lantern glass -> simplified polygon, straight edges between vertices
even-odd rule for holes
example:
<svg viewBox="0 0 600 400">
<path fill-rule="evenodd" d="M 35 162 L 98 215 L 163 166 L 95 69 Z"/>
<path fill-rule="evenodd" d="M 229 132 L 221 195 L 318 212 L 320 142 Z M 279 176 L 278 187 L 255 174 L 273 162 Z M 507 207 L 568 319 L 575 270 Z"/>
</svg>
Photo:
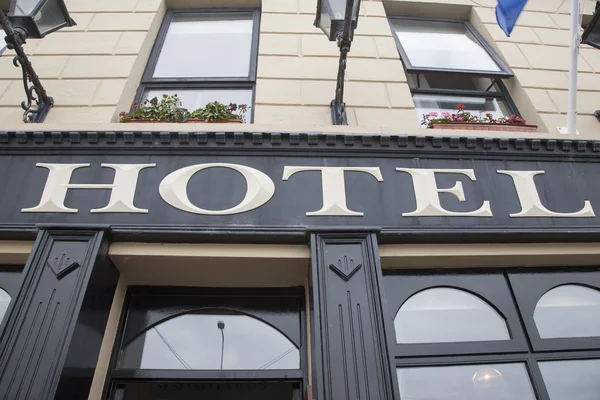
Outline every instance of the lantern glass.
<svg viewBox="0 0 600 400">
<path fill-rule="evenodd" d="M 317 15 L 317 19 L 318 25 L 327 36 L 330 41 L 335 41 L 343 32 L 347 1 L 353 2 L 352 19 L 352 24 L 351 28 L 355 28 L 358 12 L 359 0 L 320 0 L 320 5 L 318 8 L 320 11 L 320 15 Z"/>
<path fill-rule="evenodd" d="M 42 35 L 44 36 L 49 33 L 68 25 L 69 17 L 67 13 L 66 16 L 59 4 L 59 0 L 48 0 L 40 9 L 34 17 L 34 19 Z"/>
<path fill-rule="evenodd" d="M 598 49 L 600 49 L 600 7 L 596 11 L 594 16 L 591 21 L 586 28 L 582 36 L 582 42 Z"/>
<path fill-rule="evenodd" d="M 27 33 L 27 37 L 32 38 L 42 38 L 48 34 L 64 27 L 76 25 L 70 17 L 63 0 L 13 0 L 9 17 L 14 27 L 18 27 Z"/>
<path fill-rule="evenodd" d="M 35 10 L 39 4 L 44 2 L 44 0 L 13 0 L 11 7 L 11 15 L 16 15 L 23 16 L 32 15 Z"/>
</svg>

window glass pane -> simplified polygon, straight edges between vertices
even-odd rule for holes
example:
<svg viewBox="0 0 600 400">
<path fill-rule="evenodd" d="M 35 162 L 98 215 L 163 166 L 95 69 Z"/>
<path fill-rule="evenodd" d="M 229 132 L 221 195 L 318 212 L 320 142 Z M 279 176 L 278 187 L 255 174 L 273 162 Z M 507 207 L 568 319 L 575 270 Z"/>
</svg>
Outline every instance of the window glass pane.
<svg viewBox="0 0 600 400">
<path fill-rule="evenodd" d="M 177 14 L 170 25 L 153 74 L 153 78 L 186 78 L 248 77 L 251 54 L 253 19 L 253 13 L 230 13 L 226 14 Z"/>
<path fill-rule="evenodd" d="M 5 315 L 11 301 L 11 297 L 7 292 L 0 288 L 0 321 L 1 323 Z"/>
<path fill-rule="evenodd" d="M 394 321 L 397 343 L 434 343 L 502 340 L 510 340 L 510 335 L 505 320 L 488 304 L 477 296 L 461 290 L 449 288 L 433 288 L 417 293 L 406 301 L 399 310 Z"/>
<path fill-rule="evenodd" d="M 421 122 L 423 115 L 435 112 L 440 116 L 445 112 L 452 114 L 457 112 L 457 106 L 463 103 L 465 112 L 469 112 L 474 115 L 484 117 L 489 113 L 496 119 L 503 116 L 509 116 L 512 114 L 502 98 L 469 97 L 465 96 L 438 95 L 422 94 L 414 94 L 413 99 L 416 109 L 419 122 Z"/>
<path fill-rule="evenodd" d="M 486 365 L 471 365 L 432 367 L 398 368 L 397 373 L 400 389 L 400 399 L 405 400 L 532 400 L 536 398 L 526 369 L 523 364 L 490 364 Z"/>
<path fill-rule="evenodd" d="M 177 94 L 182 101 L 182 105 L 190 111 L 193 111 L 198 108 L 203 107 L 209 102 L 218 101 L 226 105 L 233 103 L 238 105 L 243 104 L 248 105 L 248 110 L 246 116 L 247 120 L 250 120 L 252 100 L 252 89 L 197 89 L 193 90 L 183 89 L 176 90 L 152 90 L 147 92 L 145 98 L 150 99 L 157 97 L 160 101 L 162 94 L 172 95 Z"/>
<path fill-rule="evenodd" d="M 409 85 L 411 88 L 438 89 L 465 90 L 487 91 L 496 92 L 498 91 L 496 84 L 492 85 L 493 81 L 491 78 L 468 75 L 461 75 L 442 73 L 416 74 L 412 73 L 407 75 Z"/>
<path fill-rule="evenodd" d="M 600 336 L 600 291 L 579 285 L 565 285 L 553 289 L 542 296 L 536 306 L 534 313 L 534 319 L 541 338 L 580 337 L 589 337 Z"/>
<path fill-rule="evenodd" d="M 153 369 L 209 369 L 214 370 L 225 369 L 229 370 L 250 369 L 299 369 L 299 350 L 291 341 L 280 332 L 266 323 L 248 316 L 223 313 L 219 314 L 203 314 L 195 313 L 182 315 L 166 321 L 148 330 L 130 342 L 123 350 L 120 364 L 120 368 Z"/>
<path fill-rule="evenodd" d="M 551 400 L 597 400 L 600 395 L 600 360 L 575 360 L 571 361 L 562 361 L 540 362 L 539 365 Z"/>
<path fill-rule="evenodd" d="M 421 67 L 454 70 L 465 70 L 498 72 L 502 70 L 462 22 L 455 23 L 417 20 L 393 19 L 392 25 L 399 40 L 413 67 L 417 68 Z"/>
</svg>

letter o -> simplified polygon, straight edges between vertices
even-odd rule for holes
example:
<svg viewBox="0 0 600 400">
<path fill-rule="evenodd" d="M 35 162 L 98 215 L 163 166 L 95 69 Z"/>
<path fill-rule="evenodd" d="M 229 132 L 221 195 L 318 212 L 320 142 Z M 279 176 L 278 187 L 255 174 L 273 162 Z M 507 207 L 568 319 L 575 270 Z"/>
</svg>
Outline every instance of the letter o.
<svg viewBox="0 0 600 400">
<path fill-rule="evenodd" d="M 259 170 L 242 165 L 225 163 L 208 163 L 189 166 L 175 171 L 164 178 L 159 186 L 159 192 L 164 201 L 170 205 L 180 210 L 196 214 L 213 215 L 228 215 L 240 213 L 252 210 L 261 206 L 270 200 L 274 194 L 275 188 L 273 181 L 265 174 Z M 237 205 L 231 208 L 224 210 L 208 210 L 200 208 L 191 203 L 187 194 L 187 188 L 189 181 L 194 174 L 205 169 L 217 167 L 226 168 L 239 172 L 246 179 L 247 189 L 246 194 L 243 200 Z"/>
</svg>

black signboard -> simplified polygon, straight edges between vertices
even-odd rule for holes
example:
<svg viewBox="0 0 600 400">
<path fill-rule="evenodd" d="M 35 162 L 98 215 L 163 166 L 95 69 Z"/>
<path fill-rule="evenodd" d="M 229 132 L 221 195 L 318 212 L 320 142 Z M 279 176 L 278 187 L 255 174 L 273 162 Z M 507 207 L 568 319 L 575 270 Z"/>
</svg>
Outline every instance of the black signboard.
<svg viewBox="0 0 600 400">
<path fill-rule="evenodd" d="M 308 227 L 376 227 L 386 230 L 402 229 L 421 230 L 453 227 L 461 229 L 482 228 L 493 230 L 539 228 L 582 228 L 599 227 L 600 199 L 600 162 L 594 142 L 576 146 L 547 142 L 473 141 L 469 147 L 468 139 L 444 140 L 392 137 L 392 142 L 379 138 L 367 146 L 362 142 L 349 146 L 340 135 L 330 143 L 327 135 L 318 136 L 312 147 L 309 136 L 299 136 L 297 148 L 292 146 L 292 136 L 282 143 L 265 142 L 248 142 L 250 133 L 236 146 L 235 137 L 225 135 L 220 147 L 215 136 L 202 145 L 189 139 L 187 144 L 175 140 L 177 134 L 170 134 L 168 142 L 145 145 L 137 135 L 129 148 L 122 137 L 112 145 L 73 144 L 64 137 L 60 143 L 28 146 L 11 141 L 0 157 L 0 221 L 3 226 L 45 224 L 107 224 L 116 228 L 143 227 L 170 229 L 224 228 L 229 229 L 304 230 Z"/>
</svg>

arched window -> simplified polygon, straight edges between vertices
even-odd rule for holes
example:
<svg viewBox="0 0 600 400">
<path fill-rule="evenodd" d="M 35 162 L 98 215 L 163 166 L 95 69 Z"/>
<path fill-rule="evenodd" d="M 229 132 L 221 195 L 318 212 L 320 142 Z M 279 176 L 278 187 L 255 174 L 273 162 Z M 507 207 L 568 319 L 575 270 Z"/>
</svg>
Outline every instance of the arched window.
<svg viewBox="0 0 600 400">
<path fill-rule="evenodd" d="M 539 300 L 534 311 L 534 319 L 540 338 L 589 337 L 600 336 L 600 291 L 580 285 L 569 284 L 557 287 L 545 293 Z"/>
<path fill-rule="evenodd" d="M 2 322 L 8 308 L 11 301 L 11 297 L 4 289 L 0 288 L 0 322 Z"/>
<path fill-rule="evenodd" d="M 167 320 L 151 327 L 136 337 L 123 347 L 120 368 L 150 369 L 237 370 L 300 369 L 300 352 L 296 345 L 274 327 L 256 318 L 244 314 L 225 311 L 191 312 Z"/>
<path fill-rule="evenodd" d="M 412 296 L 401 306 L 394 319 L 397 343 L 437 343 L 506 340 L 511 339 L 505 319 L 498 312 L 482 299 L 468 292 L 459 289 L 443 287 L 437 287 L 422 291 Z"/>
</svg>

